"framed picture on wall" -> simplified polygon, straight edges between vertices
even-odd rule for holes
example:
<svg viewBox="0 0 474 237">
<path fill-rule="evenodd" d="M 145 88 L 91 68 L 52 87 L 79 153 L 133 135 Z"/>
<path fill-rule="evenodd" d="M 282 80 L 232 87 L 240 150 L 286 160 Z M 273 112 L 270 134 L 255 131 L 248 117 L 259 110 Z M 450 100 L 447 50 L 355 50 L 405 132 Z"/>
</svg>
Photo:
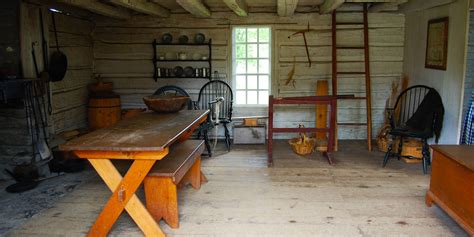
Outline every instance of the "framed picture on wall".
<svg viewBox="0 0 474 237">
<path fill-rule="evenodd" d="M 448 39 L 448 35 L 449 17 L 435 19 L 428 21 L 427 37 L 426 52 L 425 64 L 425 68 L 429 68 L 442 70 L 446 70 L 447 66 L 447 61 Z"/>
</svg>

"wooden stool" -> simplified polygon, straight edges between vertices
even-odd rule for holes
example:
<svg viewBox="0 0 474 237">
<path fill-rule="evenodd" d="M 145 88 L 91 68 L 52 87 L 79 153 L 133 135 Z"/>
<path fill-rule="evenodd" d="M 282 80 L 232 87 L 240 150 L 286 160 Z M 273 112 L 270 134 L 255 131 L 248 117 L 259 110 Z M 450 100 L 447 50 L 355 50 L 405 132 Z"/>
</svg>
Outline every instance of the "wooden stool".
<svg viewBox="0 0 474 237">
<path fill-rule="evenodd" d="M 163 219 L 172 228 L 179 228 L 179 222 L 177 188 L 190 183 L 194 189 L 199 189 L 202 182 L 207 182 L 207 180 L 201 172 L 201 155 L 204 149 L 204 141 L 198 140 L 188 140 L 174 145 L 170 148 L 170 152 L 166 158 L 155 163 L 155 164 L 144 180 L 144 185 L 146 200 L 146 206 L 148 210 L 157 222 Z"/>
</svg>

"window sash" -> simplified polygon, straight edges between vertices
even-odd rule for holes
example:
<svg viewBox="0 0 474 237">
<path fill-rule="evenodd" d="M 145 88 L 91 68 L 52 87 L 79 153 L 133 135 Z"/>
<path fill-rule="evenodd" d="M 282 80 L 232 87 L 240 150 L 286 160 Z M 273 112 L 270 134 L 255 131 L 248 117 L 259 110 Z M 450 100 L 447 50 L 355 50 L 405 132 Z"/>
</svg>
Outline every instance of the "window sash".
<svg viewBox="0 0 474 237">
<path fill-rule="evenodd" d="M 260 92 L 270 94 L 271 84 L 271 28 L 264 26 L 262 27 L 236 27 L 233 29 L 232 42 L 233 42 L 232 49 L 232 57 L 233 59 L 232 64 L 233 74 L 232 78 L 233 82 L 233 89 L 234 87 L 237 94 L 237 91 L 241 92 L 245 92 L 245 104 L 237 104 L 237 96 L 235 94 L 236 100 L 236 104 L 239 106 L 268 106 L 268 101 L 260 101 Z M 257 29 L 257 42 L 248 42 L 248 29 Z M 260 29 L 265 28 L 269 30 L 268 42 L 260 42 Z M 245 41 L 241 42 L 236 42 L 237 34 L 237 29 L 245 29 Z M 237 76 L 245 76 L 245 89 L 240 88 L 238 89 L 236 88 L 237 80 Z M 245 73 L 242 72 L 236 73 L 237 65 L 236 60 L 241 60 L 245 62 Z M 268 60 L 268 72 L 260 72 L 260 60 Z M 248 50 L 248 45 L 256 45 L 256 51 L 257 57 L 249 57 Z M 256 92 L 256 98 L 257 100 L 256 104 L 248 103 L 248 92 Z M 255 82 L 257 88 L 249 89 L 248 84 L 249 76 L 255 76 L 257 81 Z M 268 45 L 268 56 L 260 57 L 261 50 L 260 49 L 260 45 Z M 249 68 L 249 60 L 256 60 L 256 72 L 248 72 Z M 242 45 L 245 50 L 245 57 L 241 57 L 237 58 L 237 47 Z M 268 76 L 266 89 L 261 89 L 261 76 Z"/>
</svg>

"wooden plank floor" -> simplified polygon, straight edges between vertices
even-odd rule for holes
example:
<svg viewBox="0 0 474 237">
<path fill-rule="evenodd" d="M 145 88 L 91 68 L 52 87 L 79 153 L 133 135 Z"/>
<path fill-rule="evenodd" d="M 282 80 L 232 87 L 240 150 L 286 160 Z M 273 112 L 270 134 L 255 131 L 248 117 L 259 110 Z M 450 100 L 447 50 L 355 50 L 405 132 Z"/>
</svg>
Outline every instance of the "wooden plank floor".
<svg viewBox="0 0 474 237">
<path fill-rule="evenodd" d="M 266 168 L 266 151 L 264 146 L 234 146 L 230 153 L 225 153 L 203 161 L 203 170 L 210 181 L 199 190 L 186 187 L 179 192 L 180 229 L 171 229 L 161 222 L 162 229 L 170 236 L 323 236 L 466 236 L 465 232 L 442 211 L 438 207 L 427 208 L 424 203 L 424 196 L 429 184 L 429 175 L 423 176 L 420 165 L 407 165 L 400 161 L 391 160 L 386 168 L 381 168 L 383 153 L 377 152 L 367 153 L 363 142 L 355 141 L 345 141 L 340 143 L 340 151 L 335 154 L 338 162 L 333 168 L 318 154 L 313 155 L 309 160 L 293 154 L 286 143 L 279 141 L 275 147 L 275 168 Z M 94 221 L 100 210 L 109 197 L 110 192 L 97 176 L 64 198 L 54 207 L 42 213 L 22 226 L 9 233 L 10 236 L 84 236 Z M 111 233 L 111 236 L 142 236 L 140 230 L 127 215 L 123 214 Z"/>
</svg>

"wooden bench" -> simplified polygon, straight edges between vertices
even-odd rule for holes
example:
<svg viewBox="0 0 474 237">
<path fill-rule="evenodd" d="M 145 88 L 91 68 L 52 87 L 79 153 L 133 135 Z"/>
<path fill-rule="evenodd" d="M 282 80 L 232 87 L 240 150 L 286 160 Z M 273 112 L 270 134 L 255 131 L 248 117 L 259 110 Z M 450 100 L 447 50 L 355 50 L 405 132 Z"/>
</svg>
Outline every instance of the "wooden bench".
<svg viewBox="0 0 474 237">
<path fill-rule="evenodd" d="M 200 170 L 201 165 L 201 155 L 204 149 L 204 141 L 200 140 L 187 140 L 172 146 L 168 155 L 163 160 L 157 161 L 144 180 L 144 187 L 146 199 L 146 208 L 158 223 L 162 218 L 172 228 L 179 228 L 179 223 L 177 188 L 190 183 L 194 189 L 199 189 L 202 182 L 207 182 L 207 180 Z"/>
</svg>

